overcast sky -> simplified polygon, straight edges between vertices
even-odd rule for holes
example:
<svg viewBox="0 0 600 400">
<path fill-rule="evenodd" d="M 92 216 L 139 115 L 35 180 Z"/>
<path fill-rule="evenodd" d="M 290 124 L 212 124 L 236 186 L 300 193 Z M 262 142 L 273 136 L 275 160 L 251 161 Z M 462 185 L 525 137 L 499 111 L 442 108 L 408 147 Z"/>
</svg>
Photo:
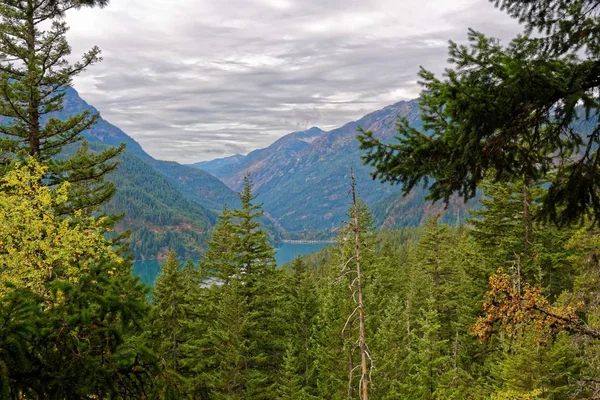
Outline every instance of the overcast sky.
<svg viewBox="0 0 600 400">
<path fill-rule="evenodd" d="M 90 68 L 75 80 L 75 87 L 85 100 L 100 110 L 103 117 L 133 137 L 155 158 L 189 163 L 240 153 L 267 146 L 282 135 L 314 126 L 332 129 L 392 103 L 418 97 L 417 74 L 419 65 L 440 73 L 445 65 L 448 39 L 464 41 L 469 27 L 506 40 L 520 31 L 518 25 L 486 0 L 112 0 L 108 8 L 73 11 L 66 17 L 70 27 L 69 40 L 77 56 L 95 44 L 102 49 L 104 61 Z"/>
</svg>

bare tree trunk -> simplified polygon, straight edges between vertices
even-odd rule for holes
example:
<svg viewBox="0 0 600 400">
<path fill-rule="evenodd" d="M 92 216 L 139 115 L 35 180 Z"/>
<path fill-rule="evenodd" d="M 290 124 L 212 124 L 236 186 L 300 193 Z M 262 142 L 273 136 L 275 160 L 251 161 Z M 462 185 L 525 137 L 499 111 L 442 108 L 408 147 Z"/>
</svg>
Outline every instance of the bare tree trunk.
<svg viewBox="0 0 600 400">
<path fill-rule="evenodd" d="M 347 398 L 350 399 L 353 397 L 353 392 L 352 381 L 354 370 L 354 366 L 352 354 L 352 349 L 349 345 L 348 348 L 348 371 L 349 383 L 348 387 Z"/>
<path fill-rule="evenodd" d="M 356 188 L 354 172 L 352 172 L 352 182 L 351 186 L 354 215 L 353 227 L 355 243 L 355 259 L 357 278 L 357 292 L 358 302 L 359 324 L 359 346 L 361 354 L 361 375 L 359 387 L 362 395 L 362 400 L 368 400 L 368 391 L 369 381 L 368 364 L 367 357 L 368 359 L 365 334 L 365 322 L 364 307 L 362 289 L 362 277 L 360 265 L 360 236 L 359 213 L 359 209 L 356 194 Z"/>
</svg>

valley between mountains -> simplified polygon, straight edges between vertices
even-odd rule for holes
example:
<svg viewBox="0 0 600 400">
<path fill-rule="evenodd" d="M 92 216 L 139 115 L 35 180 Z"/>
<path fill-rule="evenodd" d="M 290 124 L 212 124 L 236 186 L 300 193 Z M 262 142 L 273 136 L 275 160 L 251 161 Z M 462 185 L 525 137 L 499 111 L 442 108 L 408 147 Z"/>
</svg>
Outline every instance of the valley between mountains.
<svg viewBox="0 0 600 400">
<path fill-rule="evenodd" d="M 413 100 L 399 102 L 366 115 L 360 119 L 326 132 L 316 127 L 286 135 L 266 148 L 255 150 L 246 155 L 239 155 L 188 165 L 154 159 L 138 143 L 119 128 L 102 119 L 84 135 L 94 149 L 126 143 L 126 150 L 120 157 L 120 166 L 110 177 L 117 187 L 116 195 L 105 207 L 106 212 L 126 215 L 118 225 L 118 230 L 131 232 L 131 250 L 137 260 L 162 258 L 170 248 L 181 256 L 195 257 L 202 253 L 212 227 L 224 205 L 235 207 L 238 203 L 237 192 L 242 188 L 244 175 L 250 174 L 255 191 L 265 211 L 263 222 L 273 242 L 285 240 L 319 240 L 332 239 L 341 225 L 347 220 L 346 214 L 350 200 L 348 193 L 351 167 L 356 172 L 358 195 L 373 212 L 377 227 L 394 228 L 419 225 L 430 216 L 443 211 L 442 222 L 454 223 L 464 218 L 466 206 L 460 200 L 452 201 L 446 211 L 443 205 L 426 202 L 423 190 L 416 190 L 403 199 L 400 187 L 383 184 L 372 178 L 370 169 L 362 164 L 356 136 L 358 127 L 373 131 L 376 136 L 386 141 L 391 141 L 396 131 L 396 120 L 399 115 L 407 117 L 416 126 L 420 125 L 418 102 Z M 68 89 L 62 114 L 68 115 L 84 110 L 97 111 L 85 102 L 74 89 Z"/>
</svg>

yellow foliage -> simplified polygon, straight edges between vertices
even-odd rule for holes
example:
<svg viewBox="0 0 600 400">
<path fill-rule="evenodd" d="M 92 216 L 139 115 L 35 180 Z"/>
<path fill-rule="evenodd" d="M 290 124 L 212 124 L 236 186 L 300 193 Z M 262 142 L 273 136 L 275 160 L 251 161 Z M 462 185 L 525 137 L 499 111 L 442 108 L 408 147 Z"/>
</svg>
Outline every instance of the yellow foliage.
<svg viewBox="0 0 600 400">
<path fill-rule="evenodd" d="M 11 290 L 4 284 L 8 282 L 19 288 L 27 288 L 42 295 L 46 294 L 46 283 L 56 279 L 67 280 L 75 283 L 79 275 L 101 260 L 106 260 L 121 263 L 122 259 L 115 253 L 109 240 L 105 236 L 106 232 L 104 218 L 85 216 L 80 213 L 68 216 L 56 216 L 55 209 L 68 201 L 68 182 L 53 188 L 46 186 L 41 182 L 47 169 L 32 159 L 7 173 L 0 181 L 0 296 Z"/>
<path fill-rule="evenodd" d="M 542 391 L 538 389 L 528 392 L 519 392 L 511 390 L 499 392 L 491 396 L 491 400 L 533 400 L 542 398 Z"/>
</svg>

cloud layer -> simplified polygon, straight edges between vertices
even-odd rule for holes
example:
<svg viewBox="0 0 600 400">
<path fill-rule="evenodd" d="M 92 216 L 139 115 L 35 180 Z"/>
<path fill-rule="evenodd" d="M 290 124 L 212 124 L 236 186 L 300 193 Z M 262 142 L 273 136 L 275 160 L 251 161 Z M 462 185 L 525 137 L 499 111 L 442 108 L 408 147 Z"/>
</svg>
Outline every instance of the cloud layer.
<svg viewBox="0 0 600 400">
<path fill-rule="evenodd" d="M 69 40 L 76 56 L 96 44 L 102 49 L 104 61 L 91 68 L 75 80 L 75 87 L 86 100 L 100 110 L 104 118 L 123 129 L 155 157 L 187 163 L 247 152 L 267 145 L 286 133 L 315 126 L 328 130 L 396 101 L 417 97 L 419 88 L 416 82 L 419 65 L 439 73 L 445 67 L 447 40 L 463 41 L 469 27 L 507 40 L 519 31 L 519 26 L 485 0 L 227 0 L 113 0 L 106 9 L 72 11 L 66 18 L 70 26 Z"/>
</svg>

